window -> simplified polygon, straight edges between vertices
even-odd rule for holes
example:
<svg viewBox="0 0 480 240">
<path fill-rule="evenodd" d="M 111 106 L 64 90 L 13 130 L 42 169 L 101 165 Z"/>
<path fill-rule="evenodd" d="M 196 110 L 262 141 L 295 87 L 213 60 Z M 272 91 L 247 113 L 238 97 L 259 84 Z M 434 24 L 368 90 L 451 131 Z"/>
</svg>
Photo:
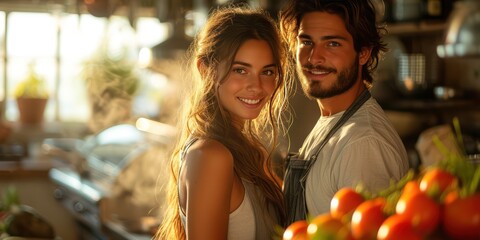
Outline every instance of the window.
<svg viewBox="0 0 480 240">
<path fill-rule="evenodd" d="M 98 50 L 103 40 L 107 41 L 108 50 L 113 53 L 126 50 L 129 58 L 136 61 L 140 49 L 152 47 L 167 37 L 167 27 L 154 18 L 139 18 L 135 29 L 131 27 L 127 17 L 113 16 L 108 19 L 95 17 L 89 14 L 50 13 L 28 12 L 0 12 L 0 83 L 0 99 L 4 103 L 3 115 L 6 120 L 15 122 L 18 118 L 18 112 L 13 92 L 18 83 L 27 76 L 29 64 L 34 63 L 35 71 L 47 81 L 51 96 L 47 106 L 44 119 L 48 121 L 84 122 L 88 120 L 90 110 L 84 82 L 82 78 L 82 65 L 87 60 Z M 144 81 L 148 84 L 152 75 L 158 78 L 155 74 L 143 74 Z M 147 110 L 137 109 L 137 112 L 151 112 L 152 107 L 146 104 Z M 149 101 L 155 101 L 155 95 Z M 141 101 L 146 101 L 144 95 Z"/>
</svg>

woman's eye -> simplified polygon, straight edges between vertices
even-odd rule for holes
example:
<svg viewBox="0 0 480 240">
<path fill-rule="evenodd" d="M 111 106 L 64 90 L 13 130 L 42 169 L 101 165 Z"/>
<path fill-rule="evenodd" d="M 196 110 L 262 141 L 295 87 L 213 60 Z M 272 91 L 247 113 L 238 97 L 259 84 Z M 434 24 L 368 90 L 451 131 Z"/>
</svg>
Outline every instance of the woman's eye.
<svg viewBox="0 0 480 240">
<path fill-rule="evenodd" d="M 233 72 L 240 74 L 245 74 L 246 72 L 246 70 L 242 68 L 235 68 L 234 67 Z"/>
<path fill-rule="evenodd" d="M 275 71 L 271 70 L 265 70 L 263 73 L 264 75 L 271 76 L 275 75 Z"/>
</svg>

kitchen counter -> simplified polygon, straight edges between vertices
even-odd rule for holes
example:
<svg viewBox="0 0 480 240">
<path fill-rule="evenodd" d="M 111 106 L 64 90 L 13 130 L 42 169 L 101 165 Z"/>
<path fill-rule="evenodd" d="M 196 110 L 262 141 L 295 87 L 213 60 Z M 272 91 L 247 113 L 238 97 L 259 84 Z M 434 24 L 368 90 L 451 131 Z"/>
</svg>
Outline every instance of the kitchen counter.
<svg viewBox="0 0 480 240">
<path fill-rule="evenodd" d="M 59 161 L 53 161 L 47 156 L 42 155 L 41 148 L 43 140 L 49 138 L 76 137 L 80 137 L 84 135 L 85 129 L 85 124 L 77 123 L 69 123 L 47 122 L 37 126 L 24 126 L 17 122 L 3 122 L 2 127 L 9 129 L 7 138 L 0 143 L 0 177 L 9 177 L 15 175 L 16 177 L 23 176 L 48 176 L 48 172 L 52 167 L 66 164 Z"/>
<path fill-rule="evenodd" d="M 65 127 L 47 124 L 41 128 L 24 128 L 14 125 L 8 141 L 2 143 L 7 149 L 14 145 L 22 147 L 21 151 L 16 151 L 13 157 L 10 150 L 5 153 L 3 159 L 0 155 L 0 189 L 7 186 L 12 185 L 19 191 L 21 202 L 38 209 L 44 217 L 52 223 L 54 229 L 58 229 L 58 236 L 63 239 L 73 240 L 92 239 L 87 236 L 94 236 L 100 239 L 125 240 L 144 240 L 151 239 L 153 235 L 148 232 L 148 227 L 143 227 L 138 231 L 111 219 L 112 212 L 118 211 L 118 207 L 123 210 L 126 203 L 143 210 L 142 206 L 135 205 L 126 199 L 114 201 L 114 197 L 110 198 L 110 192 L 97 200 L 85 198 L 69 185 L 64 185 L 71 180 L 81 180 L 76 182 L 84 183 L 91 182 L 101 190 L 106 183 L 108 189 L 113 191 L 107 180 L 102 178 L 101 172 L 91 171 L 92 175 L 80 176 L 76 170 L 76 161 L 71 160 L 69 154 L 65 155 L 42 148 L 46 139 L 83 139 L 80 134 L 69 134 Z M 148 153 L 156 157 L 143 157 L 136 159 L 139 163 L 136 168 L 130 166 L 131 171 L 121 172 L 125 179 L 133 177 L 140 167 L 150 165 L 143 161 L 158 158 L 159 152 L 164 153 L 164 149 L 156 151 L 152 148 Z M 52 178 L 52 173 L 60 172 L 66 173 L 59 178 Z M 144 186 L 153 186 L 149 177 L 143 180 L 149 184 Z M 87 219 L 89 223 L 95 222 L 94 227 L 84 223 L 83 219 Z M 159 174 L 153 170 L 150 174 L 154 175 Z M 70 178 L 63 176 L 67 173 Z"/>
<path fill-rule="evenodd" d="M 75 239 L 75 237 L 67 237 L 75 235 L 73 220 L 67 211 L 58 205 L 52 196 L 54 190 L 48 178 L 49 172 L 51 168 L 66 165 L 66 164 L 58 161 L 42 160 L 35 160 L 28 158 L 16 161 L 0 161 L 0 182 L 4 184 L 13 185 L 20 191 L 22 204 L 24 203 L 38 209 L 53 223 L 58 225 L 57 221 L 58 217 L 50 215 L 53 213 L 60 213 L 62 221 L 69 224 L 68 231 L 70 235 L 61 234 L 64 239 Z M 133 233 L 128 231 L 120 224 L 113 222 L 105 222 L 102 231 L 112 240 L 151 240 L 151 235 L 144 233 Z M 31 182 L 37 186 L 41 181 L 45 182 L 47 189 L 43 189 L 42 195 L 36 199 L 25 193 L 31 191 L 28 182 Z M 55 211 L 44 210 L 48 204 L 48 209 L 55 208 Z M 42 190 L 36 187 L 36 192 Z M 42 202 L 38 202 L 38 199 L 43 199 Z"/>
<path fill-rule="evenodd" d="M 148 234 L 144 233 L 133 233 L 129 232 L 120 224 L 110 221 L 108 221 L 103 224 L 103 229 L 105 233 L 109 238 L 111 240 L 151 240 L 152 238 L 153 237 Z"/>
<path fill-rule="evenodd" d="M 55 230 L 56 235 L 62 239 L 80 240 L 75 225 L 74 220 L 66 210 L 55 201 L 53 194 L 55 187 L 48 177 L 48 173 L 54 164 L 52 161 L 44 160 L 37 160 L 29 158 L 25 158 L 15 161 L 0 161 L 0 186 L 1 194 L 9 187 L 13 187 L 18 192 L 20 203 L 29 206 L 33 208 L 50 223 Z"/>
<path fill-rule="evenodd" d="M 37 176 L 43 176 L 48 177 L 48 172 L 53 166 L 50 161 L 38 161 L 26 159 L 15 161 L 0 161 L 0 178 L 20 177 L 25 176 L 30 176 L 28 177 Z"/>
</svg>

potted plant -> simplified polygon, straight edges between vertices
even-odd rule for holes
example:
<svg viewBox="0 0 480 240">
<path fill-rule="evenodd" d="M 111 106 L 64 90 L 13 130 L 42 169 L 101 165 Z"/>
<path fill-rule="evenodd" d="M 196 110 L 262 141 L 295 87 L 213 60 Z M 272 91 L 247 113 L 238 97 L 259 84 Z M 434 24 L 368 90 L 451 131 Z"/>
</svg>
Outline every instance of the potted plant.
<svg viewBox="0 0 480 240">
<path fill-rule="evenodd" d="M 127 54 L 110 54 L 104 42 L 94 55 L 84 63 L 82 75 L 86 83 L 87 94 L 90 102 L 91 114 L 89 125 L 90 130 L 95 133 L 114 125 L 127 122 L 131 120 L 132 100 L 138 89 L 140 80 L 135 67 L 135 62 L 128 59 Z"/>
<path fill-rule="evenodd" d="M 29 71 L 27 76 L 16 88 L 14 94 L 18 106 L 20 123 L 26 125 L 36 125 L 40 124 L 43 120 L 44 111 L 49 98 L 49 93 L 47 89 L 47 85 L 43 77 L 40 76 L 35 72 L 33 64 L 29 66 Z"/>
</svg>

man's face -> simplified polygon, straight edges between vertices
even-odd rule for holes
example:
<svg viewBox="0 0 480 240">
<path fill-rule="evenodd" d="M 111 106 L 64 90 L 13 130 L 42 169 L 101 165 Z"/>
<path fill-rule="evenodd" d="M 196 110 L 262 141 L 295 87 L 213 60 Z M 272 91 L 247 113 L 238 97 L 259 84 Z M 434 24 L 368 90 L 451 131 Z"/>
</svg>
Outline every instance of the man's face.
<svg viewBox="0 0 480 240">
<path fill-rule="evenodd" d="M 355 51 L 352 37 L 345 27 L 343 20 L 337 15 L 324 12 L 312 12 L 304 15 L 300 23 L 297 39 L 297 50 L 296 54 L 297 68 L 302 86 L 303 90 L 308 96 L 320 99 L 329 98 L 345 92 L 353 86 L 360 77 L 359 73 L 360 61 L 364 62 L 364 59 L 359 59 L 359 54 Z"/>
</svg>

